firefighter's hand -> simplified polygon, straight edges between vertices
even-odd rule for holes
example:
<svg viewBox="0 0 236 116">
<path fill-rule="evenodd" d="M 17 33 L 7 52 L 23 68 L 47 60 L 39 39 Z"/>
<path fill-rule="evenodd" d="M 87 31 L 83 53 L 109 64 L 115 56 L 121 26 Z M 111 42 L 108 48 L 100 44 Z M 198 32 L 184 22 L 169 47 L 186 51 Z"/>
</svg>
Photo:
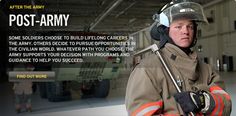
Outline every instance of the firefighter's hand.
<svg viewBox="0 0 236 116">
<path fill-rule="evenodd" d="M 194 112 L 198 112 L 202 110 L 205 106 L 205 99 L 204 95 L 199 92 L 195 93 L 196 92 L 188 92 L 190 91 L 186 92 L 176 93 L 174 96 L 175 100 L 179 103 L 182 109 L 185 113 Z"/>
</svg>

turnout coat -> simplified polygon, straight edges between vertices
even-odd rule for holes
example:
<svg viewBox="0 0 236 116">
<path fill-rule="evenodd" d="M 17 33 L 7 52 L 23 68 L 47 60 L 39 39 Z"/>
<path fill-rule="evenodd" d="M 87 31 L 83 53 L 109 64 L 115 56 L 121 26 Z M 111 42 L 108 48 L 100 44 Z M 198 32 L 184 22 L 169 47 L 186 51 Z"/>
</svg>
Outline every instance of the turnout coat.
<svg viewBox="0 0 236 116">
<path fill-rule="evenodd" d="M 127 86 L 126 93 L 125 102 L 127 110 L 129 115 L 134 116 L 141 116 L 160 115 L 169 116 L 167 115 L 175 116 L 184 115 L 184 114 L 180 106 L 175 100 L 173 96 L 177 91 L 173 83 L 167 73 L 160 60 L 158 56 L 153 54 L 148 57 L 142 60 L 140 64 L 137 65 L 130 75 Z M 210 93 L 214 99 L 215 103 L 215 106 L 213 110 L 210 114 L 202 114 L 200 111 L 197 115 L 229 116 L 231 112 L 231 99 L 228 93 L 224 89 L 224 83 L 216 72 L 211 69 L 210 65 L 204 63 L 198 60 L 196 52 L 193 52 L 188 55 L 186 54 L 180 49 L 174 45 L 167 43 L 160 51 L 164 59 L 172 72 L 174 76 L 175 80 L 177 80 L 178 84 L 182 91 L 193 91 L 204 90 Z"/>
</svg>

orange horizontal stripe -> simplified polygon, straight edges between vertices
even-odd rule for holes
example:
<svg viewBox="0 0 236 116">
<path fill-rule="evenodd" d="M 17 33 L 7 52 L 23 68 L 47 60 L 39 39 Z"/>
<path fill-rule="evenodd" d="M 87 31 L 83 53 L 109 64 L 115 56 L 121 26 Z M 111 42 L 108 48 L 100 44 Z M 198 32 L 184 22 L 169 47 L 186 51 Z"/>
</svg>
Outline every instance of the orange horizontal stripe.
<svg viewBox="0 0 236 116">
<path fill-rule="evenodd" d="M 163 105 L 163 101 L 161 100 L 157 102 L 153 102 L 147 103 L 143 105 L 136 110 L 135 110 L 133 114 L 132 112 L 132 116 L 135 116 L 140 112 L 145 109 L 151 107 L 156 106 L 160 107 L 158 108 L 161 109 Z M 150 112 L 146 113 L 147 114 L 151 115 L 157 111 L 155 110 L 156 111 L 151 110 Z"/>
<path fill-rule="evenodd" d="M 224 90 L 218 86 L 215 85 L 215 86 L 210 87 L 210 92 L 214 91 L 215 90 Z"/>
</svg>

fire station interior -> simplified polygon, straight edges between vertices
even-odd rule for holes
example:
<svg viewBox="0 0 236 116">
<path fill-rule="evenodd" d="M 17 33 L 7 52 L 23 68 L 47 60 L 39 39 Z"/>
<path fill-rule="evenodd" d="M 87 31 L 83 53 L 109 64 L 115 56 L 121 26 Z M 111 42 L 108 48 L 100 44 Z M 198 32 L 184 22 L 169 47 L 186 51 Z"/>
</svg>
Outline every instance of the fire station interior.
<svg viewBox="0 0 236 116">
<path fill-rule="evenodd" d="M 16 26 L 8 27 L 8 15 L 10 12 L 8 9 L 9 4 L 29 4 L 33 5 L 42 4 L 46 6 L 43 11 L 39 10 L 29 11 L 31 10 L 19 11 L 19 12 L 40 14 L 43 13 L 53 13 L 70 14 L 70 19 L 67 27 L 31 27 L 29 31 L 72 31 L 108 34 L 125 35 L 132 36 L 136 43 L 134 53 L 139 51 L 159 41 L 152 40 L 150 34 L 150 27 L 153 23 L 153 14 L 157 13 L 163 5 L 164 5 L 172 0 L 23 0 L 19 1 L 5 0 L 0 0 L 1 9 L 0 12 L 0 27 L 1 31 L 0 36 L 1 49 L 0 54 L 0 88 L 1 92 L 0 97 L 0 111 L 3 116 L 66 116 L 85 116 L 96 115 L 101 116 L 105 115 L 110 116 L 128 116 L 124 105 L 126 86 L 130 74 L 136 63 L 140 62 L 143 58 L 148 57 L 150 53 L 143 54 L 138 56 L 127 57 L 123 59 L 123 66 L 117 78 L 109 80 L 109 86 L 107 95 L 100 97 L 96 97 L 92 96 L 82 97 L 81 89 L 77 88 L 69 91 L 70 98 L 56 98 L 48 99 L 42 94 L 40 89 L 44 86 L 39 82 L 34 83 L 32 98 L 32 112 L 23 111 L 20 113 L 15 113 L 13 83 L 8 81 L 8 72 L 10 69 L 7 64 L 7 45 L 6 32 L 10 30 L 22 30 L 27 33 L 28 30 Z M 200 60 L 211 65 L 220 75 L 226 86 L 226 90 L 230 95 L 232 99 L 232 111 L 231 116 L 236 116 L 236 93 L 235 89 L 236 79 L 236 38 L 236 0 L 194 0 L 202 5 L 208 21 L 209 25 L 200 25 L 197 31 L 197 36 L 198 40 L 196 46 L 193 48 L 198 52 Z M 74 82 L 72 86 L 76 86 Z"/>
</svg>

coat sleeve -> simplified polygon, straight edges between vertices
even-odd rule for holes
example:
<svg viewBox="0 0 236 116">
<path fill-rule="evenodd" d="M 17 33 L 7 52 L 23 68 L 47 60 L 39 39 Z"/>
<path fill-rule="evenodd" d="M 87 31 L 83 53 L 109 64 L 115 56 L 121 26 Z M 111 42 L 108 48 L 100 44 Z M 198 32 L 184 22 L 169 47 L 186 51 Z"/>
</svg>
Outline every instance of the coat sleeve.
<svg viewBox="0 0 236 116">
<path fill-rule="evenodd" d="M 209 81 L 209 91 L 215 102 L 215 106 L 211 112 L 210 113 L 211 116 L 230 116 L 232 105 L 230 96 L 225 90 L 224 82 L 221 79 L 220 81 L 220 76 L 214 71 L 211 70 L 210 73 L 211 74 L 208 83 Z"/>
<path fill-rule="evenodd" d="M 126 92 L 126 96 L 125 100 L 126 108 L 130 116 L 149 116 L 155 114 L 161 113 L 162 108 L 163 106 L 163 102 L 161 98 L 160 93 L 161 90 L 156 86 L 154 86 L 152 80 L 149 78 L 153 75 L 147 71 L 148 69 L 141 66 L 137 66 L 133 71 L 130 76 L 129 79 L 127 86 Z"/>
</svg>

